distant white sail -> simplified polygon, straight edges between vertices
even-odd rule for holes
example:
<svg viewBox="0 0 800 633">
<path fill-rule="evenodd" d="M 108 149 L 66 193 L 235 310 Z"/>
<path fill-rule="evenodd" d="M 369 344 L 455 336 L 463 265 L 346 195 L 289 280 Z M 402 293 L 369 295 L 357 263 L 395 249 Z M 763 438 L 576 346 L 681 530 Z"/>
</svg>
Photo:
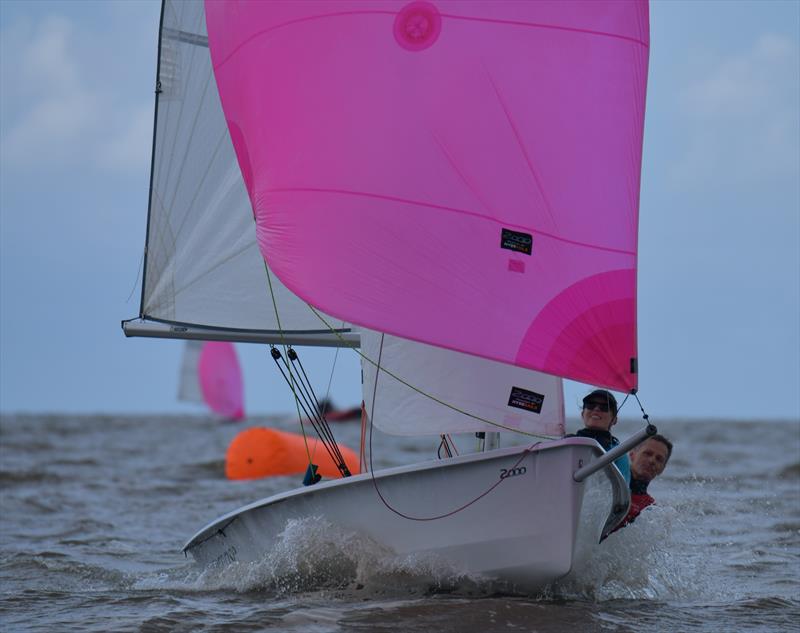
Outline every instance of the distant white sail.
<svg viewBox="0 0 800 633">
<path fill-rule="evenodd" d="M 191 403 L 204 404 L 204 401 L 199 381 L 198 368 L 200 355 L 203 343 L 202 341 L 188 340 L 185 344 L 182 356 L 179 378 L 178 396 L 178 400 Z"/>
</svg>

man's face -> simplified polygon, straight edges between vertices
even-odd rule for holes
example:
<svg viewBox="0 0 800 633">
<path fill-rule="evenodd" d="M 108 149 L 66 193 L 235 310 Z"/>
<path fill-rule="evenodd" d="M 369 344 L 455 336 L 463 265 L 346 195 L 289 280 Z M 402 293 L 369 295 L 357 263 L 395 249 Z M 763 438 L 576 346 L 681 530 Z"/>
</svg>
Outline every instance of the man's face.
<svg viewBox="0 0 800 633">
<path fill-rule="evenodd" d="M 585 427 L 605 430 L 609 430 L 613 423 L 614 419 L 607 400 L 599 398 L 593 398 L 585 402 L 582 411 L 582 417 Z"/>
<path fill-rule="evenodd" d="M 648 439 L 630 453 L 630 463 L 632 476 L 637 479 L 646 481 L 650 481 L 662 473 L 666 465 L 668 457 L 668 449 L 666 445 L 658 440 Z"/>
</svg>

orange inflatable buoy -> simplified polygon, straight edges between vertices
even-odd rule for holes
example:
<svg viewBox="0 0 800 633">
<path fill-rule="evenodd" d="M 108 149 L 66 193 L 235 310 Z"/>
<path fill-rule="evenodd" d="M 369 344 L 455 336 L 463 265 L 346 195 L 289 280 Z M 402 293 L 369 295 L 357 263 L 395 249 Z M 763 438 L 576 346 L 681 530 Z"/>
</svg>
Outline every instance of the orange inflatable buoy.
<svg viewBox="0 0 800 633">
<path fill-rule="evenodd" d="M 304 473 L 308 467 L 308 454 L 303 436 L 296 434 L 263 427 L 252 427 L 241 432 L 235 436 L 228 448 L 226 455 L 226 476 L 232 480 L 255 479 L 265 477 Z M 318 465 L 318 473 L 328 478 L 337 478 L 342 476 L 322 443 L 317 438 L 308 438 L 308 447 L 313 463 Z M 350 448 L 340 445 L 338 446 L 351 473 L 356 475 L 359 471 L 359 461 L 357 456 Z"/>
</svg>

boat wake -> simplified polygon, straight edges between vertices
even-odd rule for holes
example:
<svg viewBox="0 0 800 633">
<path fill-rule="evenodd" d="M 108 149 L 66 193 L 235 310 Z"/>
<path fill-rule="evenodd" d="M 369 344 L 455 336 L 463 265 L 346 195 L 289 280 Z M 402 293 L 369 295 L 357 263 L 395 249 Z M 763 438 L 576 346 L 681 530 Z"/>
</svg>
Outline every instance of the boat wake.
<svg viewBox="0 0 800 633">
<path fill-rule="evenodd" d="M 290 520 L 272 550 L 261 560 L 254 562 L 235 562 L 209 567 L 201 572 L 195 582 L 196 587 L 208 590 L 234 590 L 238 592 L 263 591 L 283 595 L 314 591 L 324 591 L 345 594 L 355 593 L 365 596 L 405 596 L 464 590 L 472 591 L 481 586 L 482 579 L 472 576 L 437 557 L 418 554 L 399 556 L 384 546 L 362 534 L 336 527 L 320 517 L 308 517 L 302 519 Z"/>
<path fill-rule="evenodd" d="M 552 584 L 543 597 L 562 598 L 579 598 L 601 601 L 626 599 L 647 600 L 670 600 L 695 598 L 700 594 L 706 594 L 711 589 L 702 572 L 703 560 L 695 560 L 675 537 L 677 533 L 685 536 L 690 527 L 684 525 L 680 513 L 673 508 L 665 506 L 651 506 L 637 518 L 635 522 L 610 535 L 582 567 L 575 569 L 565 578 Z"/>
<path fill-rule="evenodd" d="M 264 592 L 278 597 L 322 591 L 327 597 L 373 599 L 405 598 L 439 594 L 446 594 L 482 597 L 520 594 L 506 584 L 466 572 L 435 556 L 422 553 L 402 557 L 362 534 L 336 527 L 318 516 L 289 521 L 270 554 L 255 562 L 235 562 L 212 566 L 192 574 L 186 581 L 196 591 Z M 703 561 L 693 559 L 672 536 L 676 532 L 683 534 L 687 532 L 678 512 L 669 507 L 651 507 L 631 525 L 609 536 L 585 564 L 533 597 L 541 600 L 572 599 L 602 601 L 623 599 L 654 600 L 686 599 L 709 594 L 709 583 L 702 573 Z"/>
</svg>

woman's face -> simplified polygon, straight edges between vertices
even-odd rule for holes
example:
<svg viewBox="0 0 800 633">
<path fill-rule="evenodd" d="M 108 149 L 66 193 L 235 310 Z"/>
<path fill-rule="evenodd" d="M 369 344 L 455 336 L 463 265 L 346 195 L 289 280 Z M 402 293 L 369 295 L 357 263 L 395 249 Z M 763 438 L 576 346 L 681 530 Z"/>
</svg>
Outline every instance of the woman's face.
<svg viewBox="0 0 800 633">
<path fill-rule="evenodd" d="M 585 427 L 605 430 L 609 430 L 615 421 L 608 402 L 598 398 L 593 398 L 584 404 L 581 416 Z"/>
</svg>

